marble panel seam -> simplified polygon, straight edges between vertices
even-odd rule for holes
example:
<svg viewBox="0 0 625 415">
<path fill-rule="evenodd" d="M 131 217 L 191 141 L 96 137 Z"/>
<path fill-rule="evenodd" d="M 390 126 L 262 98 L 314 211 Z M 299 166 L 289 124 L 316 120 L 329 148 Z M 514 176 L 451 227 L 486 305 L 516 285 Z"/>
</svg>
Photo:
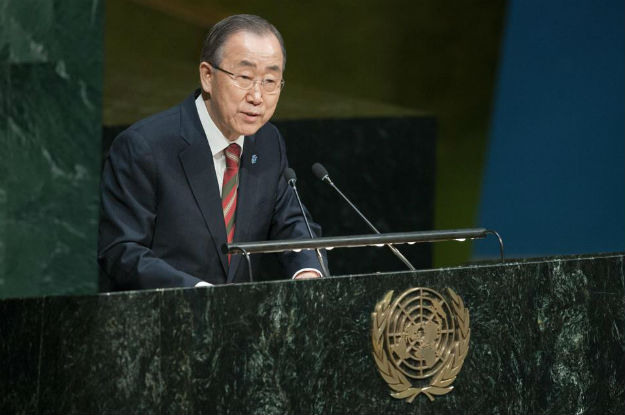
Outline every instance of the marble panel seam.
<svg viewBox="0 0 625 415">
<path fill-rule="evenodd" d="M 159 346 L 158 350 L 159 358 L 159 381 L 160 385 L 159 396 L 159 413 L 161 414 L 165 413 L 163 404 L 165 386 L 164 382 L 163 363 L 165 357 L 163 353 L 162 314 L 164 310 L 164 291 L 158 291 L 159 304 L 158 317 L 158 322 L 159 328 L 158 332 L 159 340 L 158 338 Z"/>
<path fill-rule="evenodd" d="M 41 375 L 41 371 L 43 348 L 43 330 L 45 310 L 46 298 L 47 297 L 43 297 L 41 303 L 40 313 L 39 336 L 39 347 L 37 359 L 38 359 L 37 366 L 37 376 L 36 397 L 35 395 L 36 403 L 37 413 L 41 413 L 40 402 L 40 393 Z"/>
</svg>

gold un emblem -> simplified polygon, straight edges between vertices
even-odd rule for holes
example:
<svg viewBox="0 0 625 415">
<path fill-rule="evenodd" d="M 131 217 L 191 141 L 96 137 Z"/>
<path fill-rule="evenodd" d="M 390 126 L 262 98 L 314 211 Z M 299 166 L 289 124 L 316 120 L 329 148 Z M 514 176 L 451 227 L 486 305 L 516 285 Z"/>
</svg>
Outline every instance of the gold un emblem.
<svg viewBox="0 0 625 415">
<path fill-rule="evenodd" d="M 381 375 L 393 391 L 390 396 L 399 399 L 405 399 L 410 403 L 422 392 L 433 402 L 435 396 L 445 395 L 453 389 L 452 384 L 461 369 L 468 351 L 470 338 L 469 313 L 460 297 L 452 289 L 447 288 L 451 305 L 436 291 L 426 288 L 419 287 L 406 290 L 392 302 L 393 291 L 389 291 L 381 301 L 376 304 L 375 310 L 372 314 L 372 326 L 371 335 L 375 362 Z"/>
</svg>

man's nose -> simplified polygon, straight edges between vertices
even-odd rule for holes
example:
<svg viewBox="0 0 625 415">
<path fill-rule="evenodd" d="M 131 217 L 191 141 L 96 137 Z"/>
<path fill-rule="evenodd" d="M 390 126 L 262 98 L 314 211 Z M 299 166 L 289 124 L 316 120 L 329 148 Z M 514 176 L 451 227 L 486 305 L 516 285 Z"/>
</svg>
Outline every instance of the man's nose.
<svg viewBox="0 0 625 415">
<path fill-rule="evenodd" d="M 248 91 L 248 96 L 254 104 L 260 104 L 262 101 L 262 86 L 261 81 L 255 81 L 253 84 L 252 88 Z"/>
</svg>

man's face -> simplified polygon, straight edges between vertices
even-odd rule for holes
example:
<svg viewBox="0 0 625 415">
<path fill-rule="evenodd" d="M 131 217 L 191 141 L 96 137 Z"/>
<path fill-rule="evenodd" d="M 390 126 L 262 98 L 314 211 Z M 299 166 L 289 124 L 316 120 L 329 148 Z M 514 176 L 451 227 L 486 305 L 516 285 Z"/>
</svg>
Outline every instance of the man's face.
<svg viewBox="0 0 625 415">
<path fill-rule="evenodd" d="M 209 114 L 217 126 L 227 139 L 234 140 L 241 135 L 252 135 L 270 119 L 274 112 L 279 98 L 280 92 L 279 87 L 276 94 L 271 95 L 263 91 L 260 82 L 256 82 L 253 87 L 247 90 L 242 89 L 236 85 L 230 75 L 216 69 L 206 62 L 201 62 L 200 67 L 200 74 L 203 91 L 209 96 L 206 103 Z M 242 75 L 256 80 L 271 79 L 278 81 L 282 80 L 283 56 L 279 41 L 273 34 L 259 35 L 243 31 L 232 35 L 227 39 L 222 48 L 222 58 L 220 63 L 213 62 L 221 68 L 237 75 Z"/>
</svg>

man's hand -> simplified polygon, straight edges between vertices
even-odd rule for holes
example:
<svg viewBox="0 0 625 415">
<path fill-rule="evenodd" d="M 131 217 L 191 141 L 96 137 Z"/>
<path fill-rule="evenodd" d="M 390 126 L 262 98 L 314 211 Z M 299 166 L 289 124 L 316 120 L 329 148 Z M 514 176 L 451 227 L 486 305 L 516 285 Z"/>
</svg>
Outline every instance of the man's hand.
<svg viewBox="0 0 625 415">
<path fill-rule="evenodd" d="M 310 279 L 319 278 L 322 276 L 321 275 L 318 271 L 314 270 L 302 270 L 295 274 L 294 279 Z"/>
</svg>

